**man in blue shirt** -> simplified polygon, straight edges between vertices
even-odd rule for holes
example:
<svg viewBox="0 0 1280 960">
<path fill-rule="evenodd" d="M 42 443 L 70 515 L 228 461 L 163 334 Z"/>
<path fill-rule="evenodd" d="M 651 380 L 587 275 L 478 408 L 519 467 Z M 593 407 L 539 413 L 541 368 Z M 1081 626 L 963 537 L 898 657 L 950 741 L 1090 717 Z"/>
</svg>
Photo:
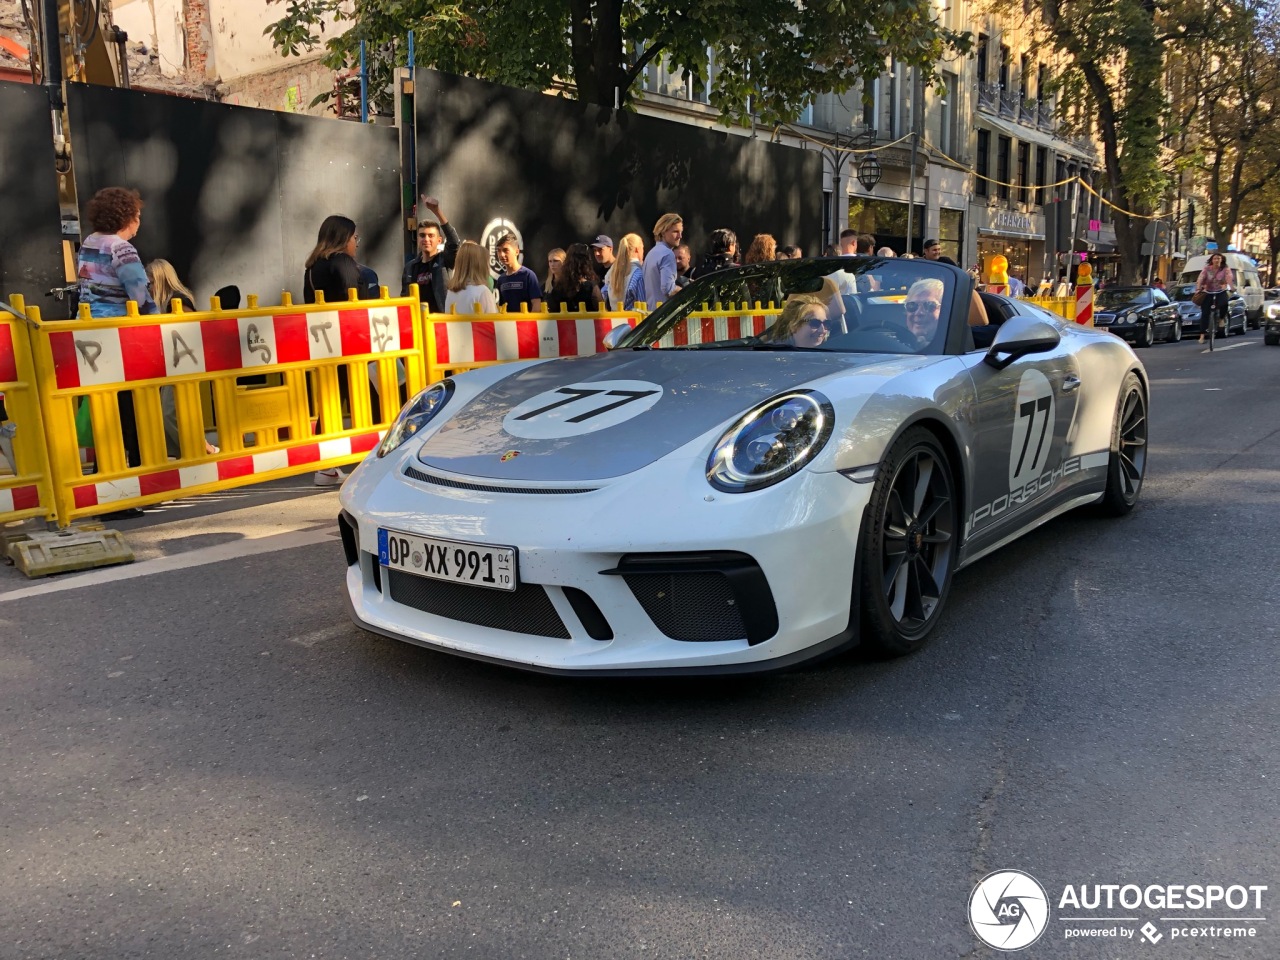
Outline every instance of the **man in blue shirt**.
<svg viewBox="0 0 1280 960">
<path fill-rule="evenodd" d="M 677 290 L 677 267 L 674 250 L 681 242 L 683 230 L 683 220 L 677 213 L 668 213 L 660 217 L 653 230 L 654 246 L 645 257 L 643 269 L 644 289 L 644 298 L 649 310 L 670 298 Z"/>
<path fill-rule="evenodd" d="M 498 304 L 509 312 L 520 312 L 523 304 L 529 312 L 538 313 L 543 312 L 542 293 L 539 282 L 533 271 L 520 263 L 520 249 L 514 234 L 505 234 L 498 242 L 495 253 L 507 273 L 496 281 Z"/>
</svg>

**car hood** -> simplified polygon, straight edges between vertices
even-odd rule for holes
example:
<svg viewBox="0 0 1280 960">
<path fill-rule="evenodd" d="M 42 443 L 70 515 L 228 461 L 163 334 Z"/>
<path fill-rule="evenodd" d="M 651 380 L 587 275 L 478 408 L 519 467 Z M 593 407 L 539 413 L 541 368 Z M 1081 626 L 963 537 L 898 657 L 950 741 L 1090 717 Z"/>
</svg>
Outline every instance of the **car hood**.
<svg viewBox="0 0 1280 960">
<path fill-rule="evenodd" d="M 934 357 L 807 352 L 699 350 L 626 351 L 523 367 L 473 398 L 421 444 L 417 459 L 426 466 L 461 475 L 539 482 L 601 480 L 632 473 L 776 394 L 841 372 L 851 378 L 840 392 L 844 396 L 870 393 L 887 378 L 938 360 Z"/>
</svg>

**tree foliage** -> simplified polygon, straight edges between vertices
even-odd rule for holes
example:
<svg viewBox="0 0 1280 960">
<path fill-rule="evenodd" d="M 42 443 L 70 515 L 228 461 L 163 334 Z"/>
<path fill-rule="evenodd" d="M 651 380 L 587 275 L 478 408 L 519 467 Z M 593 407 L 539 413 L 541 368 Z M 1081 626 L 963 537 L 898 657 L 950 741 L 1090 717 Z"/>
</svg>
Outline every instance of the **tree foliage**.
<svg viewBox="0 0 1280 960">
<path fill-rule="evenodd" d="M 1253 219 L 1268 207 L 1280 174 L 1280 11 L 1275 3 L 1246 0 L 1219 7 L 1216 29 L 1198 34 L 1178 62 L 1171 66 L 1174 115 L 1171 144 L 1183 166 L 1195 172 L 1197 185 L 1207 199 L 1206 230 L 1224 249 L 1240 224 Z"/>
<path fill-rule="evenodd" d="M 752 115 L 766 125 L 793 120 L 817 92 L 844 92 L 861 80 L 879 76 L 889 56 L 918 67 L 930 81 L 941 59 L 970 49 L 969 35 L 946 30 L 935 20 L 930 0 L 886 0 L 873 4 L 842 0 L 819 0 L 815 4 L 783 0 L 529 0 L 518 7 L 486 0 L 269 0 L 283 5 L 284 16 L 267 29 L 276 48 L 292 56 L 324 44 L 328 66 L 349 69 L 356 61 L 361 40 L 378 60 L 372 64 L 379 79 L 389 77 L 392 61 L 405 62 L 405 37 L 413 30 L 417 64 L 524 88 L 546 90 L 563 83 L 573 87 L 579 100 L 607 107 L 626 106 L 636 100 L 644 70 L 665 58 L 672 67 L 689 72 L 700 87 L 710 79 L 710 101 L 726 123 L 746 123 Z M 716 66 L 708 79 L 708 49 Z M 326 37 L 328 24 L 338 29 Z"/>
</svg>

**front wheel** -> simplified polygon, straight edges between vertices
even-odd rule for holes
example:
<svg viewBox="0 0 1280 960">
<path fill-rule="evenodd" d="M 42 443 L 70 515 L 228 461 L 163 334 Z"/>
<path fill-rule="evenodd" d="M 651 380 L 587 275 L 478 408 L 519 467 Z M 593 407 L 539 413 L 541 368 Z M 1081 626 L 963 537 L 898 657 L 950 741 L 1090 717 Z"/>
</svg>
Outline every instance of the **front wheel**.
<svg viewBox="0 0 1280 960">
<path fill-rule="evenodd" d="M 1170 332 L 1166 342 L 1173 343 L 1177 343 L 1181 341 L 1183 335 L 1182 324 L 1180 320 L 1175 319 L 1172 323 Z"/>
<path fill-rule="evenodd" d="M 1137 502 L 1145 474 L 1148 432 L 1147 399 L 1140 380 L 1135 373 L 1129 372 L 1122 383 L 1113 430 L 1108 466 L 1107 483 L 1101 506 L 1104 512 L 1113 516 L 1120 516 L 1130 511 Z"/>
<path fill-rule="evenodd" d="M 1152 346 L 1155 340 L 1155 328 L 1154 321 L 1147 320 L 1141 332 L 1137 337 L 1135 341 L 1135 347 L 1144 348 Z"/>
<path fill-rule="evenodd" d="M 880 651 L 896 656 L 913 652 L 923 645 L 938 622 L 950 588 L 958 543 L 959 513 L 953 472 L 947 454 L 933 433 L 921 426 L 907 430 L 885 456 L 873 491 L 868 516 L 869 527 L 862 538 L 862 614 L 863 636 Z"/>
</svg>

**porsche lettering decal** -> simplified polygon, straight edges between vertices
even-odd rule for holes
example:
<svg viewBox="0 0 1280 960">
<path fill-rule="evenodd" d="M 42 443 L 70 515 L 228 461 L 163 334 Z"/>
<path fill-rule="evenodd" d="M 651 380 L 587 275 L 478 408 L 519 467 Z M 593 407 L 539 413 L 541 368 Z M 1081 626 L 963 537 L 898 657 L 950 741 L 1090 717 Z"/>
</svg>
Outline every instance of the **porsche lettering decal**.
<svg viewBox="0 0 1280 960">
<path fill-rule="evenodd" d="M 965 525 L 966 538 L 980 523 L 993 521 L 1011 508 L 1016 508 L 1050 492 L 1063 477 L 1100 468 L 1105 469 L 1110 455 L 1104 451 L 1064 459 L 1055 469 L 1046 471 L 1015 490 L 975 509 L 968 518 Z"/>
</svg>

